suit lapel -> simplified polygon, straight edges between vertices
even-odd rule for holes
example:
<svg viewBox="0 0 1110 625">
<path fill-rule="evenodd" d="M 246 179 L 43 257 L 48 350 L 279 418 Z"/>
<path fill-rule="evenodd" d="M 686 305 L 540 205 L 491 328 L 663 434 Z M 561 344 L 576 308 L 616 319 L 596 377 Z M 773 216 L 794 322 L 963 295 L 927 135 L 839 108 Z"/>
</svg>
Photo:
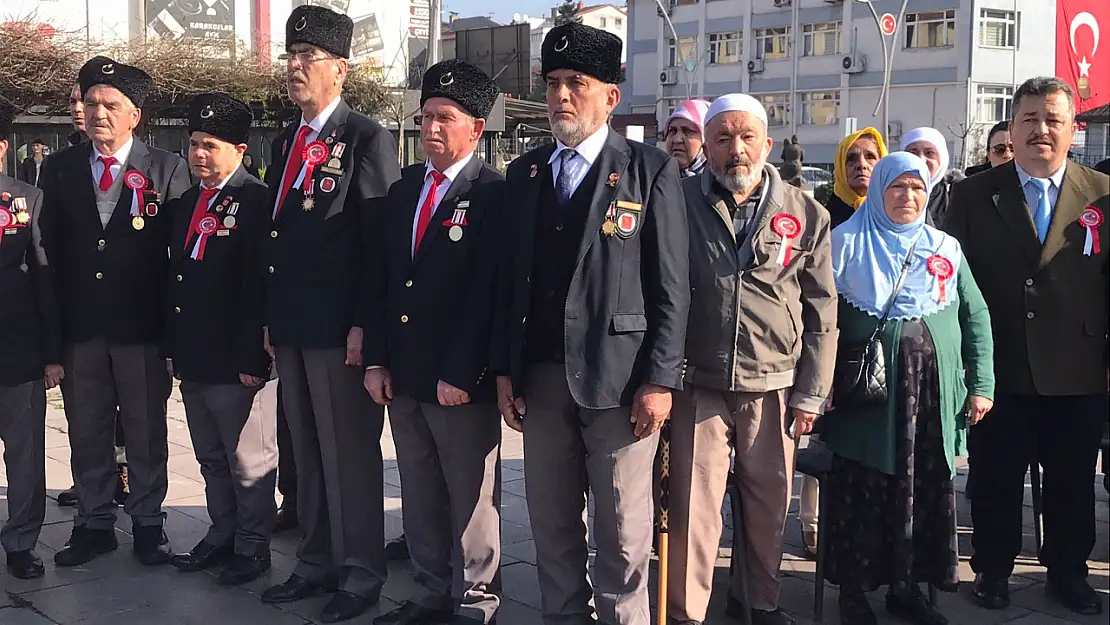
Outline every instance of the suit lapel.
<svg viewBox="0 0 1110 625">
<path fill-rule="evenodd" d="M 624 178 L 630 159 L 628 144 L 626 139 L 610 128 L 605 146 L 594 165 L 598 172 L 598 182 L 593 190 L 581 243 L 575 265 L 576 268 L 582 261 L 591 246 L 598 238 L 598 232 L 610 205 L 614 201 L 620 187 L 619 181 Z M 618 184 L 610 186 L 607 182 L 612 175 L 617 175 Z"/>
<path fill-rule="evenodd" d="M 1067 229 L 1077 222 L 1083 210 L 1089 204 L 1088 190 L 1086 185 L 1081 185 L 1080 176 L 1082 172 L 1078 167 L 1069 164 L 1066 168 L 1060 189 L 1055 204 L 1048 234 L 1040 255 L 1039 267 L 1044 268 L 1064 246 L 1067 240 Z"/>
<path fill-rule="evenodd" d="M 149 179 L 148 172 L 150 168 L 150 155 L 147 146 L 135 137 L 128 159 L 126 168 L 121 168 L 119 175 L 124 177 L 116 207 L 105 229 L 116 227 L 131 220 L 131 208 L 135 192 L 126 185 L 126 173 L 134 170 L 138 171 L 148 178 L 148 184 L 153 185 L 153 181 Z M 142 198 L 139 204 L 143 204 Z"/>
<path fill-rule="evenodd" d="M 325 142 L 329 151 L 329 159 L 335 141 L 343 137 L 345 127 L 351 108 L 342 100 L 337 107 L 323 127 L 317 138 L 320 142 Z M 345 202 L 337 202 L 336 198 L 340 195 L 338 189 L 332 193 L 324 194 L 317 187 L 315 195 L 318 204 L 326 196 L 329 202 L 325 220 L 342 211 L 344 206 Z M 358 173 L 353 164 L 351 170 L 345 176 L 352 177 Z M 319 167 L 313 177 L 319 178 Z M 327 143 L 328 137 L 334 137 L 331 143 Z M 337 185 L 341 182 L 337 180 Z"/>
<path fill-rule="evenodd" d="M 413 265 L 417 264 L 427 255 L 427 251 L 445 228 L 441 226 L 442 222 L 450 218 L 454 211 L 459 197 L 469 189 L 481 170 L 482 163 L 475 154 L 452 183 L 444 197 L 439 203 L 430 220 L 420 245 L 413 258 Z"/>
<path fill-rule="evenodd" d="M 1030 258 L 1035 259 L 1041 255 L 1042 245 L 1037 235 L 1030 208 L 1026 200 L 1013 162 L 998 167 L 1000 170 L 997 184 L 992 195 L 992 201 L 1002 220 L 1017 240 L 1019 246 Z"/>
<path fill-rule="evenodd" d="M 534 159 L 529 166 L 529 170 L 522 186 L 520 202 L 515 210 L 506 211 L 506 216 L 516 227 L 509 229 L 508 235 L 514 238 L 518 258 L 524 261 L 516 263 L 516 271 L 518 279 L 523 282 L 531 274 L 535 239 L 536 217 L 539 209 L 541 194 L 546 192 L 554 194 L 554 185 L 548 162 L 557 146 L 553 141 L 539 149 L 530 157 Z"/>
<path fill-rule="evenodd" d="M 78 206 L 89 207 L 83 212 L 90 218 L 90 225 L 95 224 L 97 230 L 103 230 L 105 225 L 101 224 L 94 186 L 96 183 L 93 178 L 91 163 L 93 148 L 91 142 L 84 144 L 86 149 L 76 149 L 72 151 L 74 156 L 71 164 L 78 182 L 75 192 L 78 196 L 77 201 Z"/>
</svg>

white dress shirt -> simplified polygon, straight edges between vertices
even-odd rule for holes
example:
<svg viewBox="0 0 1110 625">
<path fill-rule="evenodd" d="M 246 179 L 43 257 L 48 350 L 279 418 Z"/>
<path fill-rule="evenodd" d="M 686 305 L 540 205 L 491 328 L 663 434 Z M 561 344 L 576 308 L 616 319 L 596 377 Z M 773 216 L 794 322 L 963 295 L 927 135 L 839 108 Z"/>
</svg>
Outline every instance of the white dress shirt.
<svg viewBox="0 0 1110 625">
<path fill-rule="evenodd" d="M 94 184 L 99 188 L 99 182 L 103 173 L 104 165 L 99 158 L 104 157 L 111 157 L 117 159 L 110 169 L 114 183 L 122 169 L 125 167 L 131 150 L 133 146 L 134 139 L 132 137 L 113 154 L 108 155 L 100 153 L 94 143 L 91 151 L 90 160 Z"/>
<path fill-rule="evenodd" d="M 578 155 L 571 161 L 574 166 L 569 173 L 571 196 L 575 193 L 606 144 L 607 138 L 610 131 L 608 125 L 604 124 L 600 129 L 588 137 L 580 144 L 572 149 L 560 141 L 556 141 L 557 147 L 549 159 L 548 163 L 552 168 L 552 178 L 554 186 L 557 186 L 562 164 L 560 154 L 566 150 L 574 150 Z"/>
<path fill-rule="evenodd" d="M 202 182 L 198 185 L 200 190 L 213 189 L 220 191 L 224 188 L 231 177 L 235 175 L 241 165 L 240 165 L 214 187 L 209 187 Z M 199 251 L 200 237 L 197 237 L 191 250 L 190 257 L 195 258 Z M 220 194 L 216 192 L 209 200 L 206 211 L 210 211 Z M 188 232 L 185 239 L 188 240 L 193 236 L 194 232 Z M 198 192 L 198 202 L 200 197 Z"/>
<path fill-rule="evenodd" d="M 432 213 L 434 214 L 442 200 L 446 195 L 453 182 L 474 156 L 473 152 L 464 158 L 448 167 L 441 174 L 446 178 L 437 188 L 436 194 L 433 200 Z M 431 188 L 433 181 L 431 174 L 434 168 L 430 160 L 426 164 L 426 170 L 423 187 L 419 197 L 413 223 L 412 234 L 410 245 L 410 254 L 415 255 L 417 229 L 423 205 Z M 432 228 L 430 222 L 428 228 Z"/>
<path fill-rule="evenodd" d="M 1028 184 L 1034 177 L 1028 173 L 1015 161 L 1015 166 L 1024 196 L 1031 212 L 1035 212 L 1040 200 L 1040 186 Z M 1056 202 L 1058 198 L 1067 163 L 1066 159 L 1063 165 L 1049 177 L 1048 196 L 1051 213 L 1054 213 Z"/>
</svg>

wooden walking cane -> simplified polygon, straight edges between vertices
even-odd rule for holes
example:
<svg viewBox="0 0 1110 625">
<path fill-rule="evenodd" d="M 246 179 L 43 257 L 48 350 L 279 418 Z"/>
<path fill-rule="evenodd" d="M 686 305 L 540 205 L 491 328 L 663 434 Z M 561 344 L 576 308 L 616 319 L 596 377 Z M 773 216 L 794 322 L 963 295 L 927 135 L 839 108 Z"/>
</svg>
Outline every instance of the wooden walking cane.
<svg viewBox="0 0 1110 625">
<path fill-rule="evenodd" d="M 671 434 L 670 419 L 664 423 L 660 433 L 661 468 L 660 473 L 660 504 L 658 552 L 658 593 L 657 597 L 658 625 L 667 625 L 669 554 L 669 536 L 668 532 L 669 524 L 669 487 L 670 443 Z"/>
</svg>

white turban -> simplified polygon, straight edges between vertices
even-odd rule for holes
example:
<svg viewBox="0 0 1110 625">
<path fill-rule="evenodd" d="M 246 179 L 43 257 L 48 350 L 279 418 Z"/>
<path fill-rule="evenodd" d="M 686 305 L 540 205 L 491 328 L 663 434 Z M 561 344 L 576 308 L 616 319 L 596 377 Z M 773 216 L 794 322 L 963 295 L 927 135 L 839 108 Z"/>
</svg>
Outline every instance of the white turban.
<svg viewBox="0 0 1110 625">
<path fill-rule="evenodd" d="M 766 128 L 768 121 L 767 114 L 762 104 L 756 99 L 746 94 L 737 93 L 720 96 L 712 102 L 705 117 L 706 127 L 714 117 L 722 113 L 733 111 L 746 112 L 760 119 Z"/>
<path fill-rule="evenodd" d="M 930 188 L 935 187 L 947 173 L 950 158 L 945 137 L 937 130 L 930 127 L 919 127 L 907 132 L 902 136 L 900 149 L 905 152 L 911 144 L 923 141 L 930 144 L 937 150 L 939 158 L 939 166 L 930 183 Z"/>
</svg>

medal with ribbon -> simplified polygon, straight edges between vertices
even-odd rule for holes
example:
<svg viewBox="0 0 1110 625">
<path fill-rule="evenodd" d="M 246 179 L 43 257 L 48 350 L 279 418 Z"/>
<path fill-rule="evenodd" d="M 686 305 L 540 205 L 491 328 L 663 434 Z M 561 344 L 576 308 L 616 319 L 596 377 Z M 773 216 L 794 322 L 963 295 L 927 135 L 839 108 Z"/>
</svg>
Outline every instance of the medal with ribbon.
<svg viewBox="0 0 1110 625">
<path fill-rule="evenodd" d="M 10 206 L 0 205 L 0 240 L 2 240 L 5 230 L 12 228 L 20 228 L 25 227 L 30 220 L 30 216 L 26 209 L 26 202 L 24 197 L 17 197 L 11 200 Z"/>
<path fill-rule="evenodd" d="M 464 232 L 464 228 L 467 224 L 465 208 L 456 208 L 451 218 L 443 222 L 442 226 L 449 226 L 448 235 L 451 241 L 457 242 L 462 239 Z"/>
<path fill-rule="evenodd" d="M 1079 224 L 1086 229 L 1086 233 L 1083 253 L 1087 256 L 1096 255 L 1100 254 L 1100 241 L 1098 229 L 1103 223 L 1104 219 L 1103 213 L 1097 208 L 1092 205 L 1088 205 L 1082 213 L 1079 219 Z"/>
<path fill-rule="evenodd" d="M 617 230 L 616 215 L 616 202 L 612 201 L 609 205 L 605 218 L 601 226 L 601 233 L 606 236 L 611 236 L 615 235 Z"/>
<path fill-rule="evenodd" d="M 785 213 L 781 213 L 772 218 L 771 225 L 773 232 L 780 237 L 780 248 L 776 261 L 778 265 L 785 266 L 790 263 L 792 255 L 792 240 L 797 237 L 800 232 L 801 226 L 800 221 L 795 216 Z"/>
<path fill-rule="evenodd" d="M 209 214 L 200 219 L 196 228 L 196 232 L 199 236 L 198 240 L 190 256 L 193 260 L 203 260 L 208 237 L 216 232 L 219 227 L 219 221 L 216 216 Z"/>
<path fill-rule="evenodd" d="M 145 190 L 148 184 L 148 179 L 140 172 L 136 170 L 128 170 L 124 177 L 124 181 L 127 187 L 132 190 L 132 200 L 131 207 L 132 225 L 137 230 L 142 230 L 145 225 L 144 217 L 140 207 L 145 205 Z M 151 217 L 155 213 L 151 213 Z"/>
<path fill-rule="evenodd" d="M 327 145 L 321 141 L 317 140 L 307 145 L 304 149 L 302 156 L 302 168 L 294 182 L 293 188 L 301 189 L 306 182 L 312 179 L 315 168 L 325 162 L 328 156 L 329 151 Z"/>
<path fill-rule="evenodd" d="M 928 272 L 936 278 L 938 285 L 938 293 L 937 300 L 939 304 L 947 302 L 946 281 L 954 276 L 954 268 L 952 262 L 942 256 L 934 254 L 927 259 L 926 264 Z"/>
</svg>

